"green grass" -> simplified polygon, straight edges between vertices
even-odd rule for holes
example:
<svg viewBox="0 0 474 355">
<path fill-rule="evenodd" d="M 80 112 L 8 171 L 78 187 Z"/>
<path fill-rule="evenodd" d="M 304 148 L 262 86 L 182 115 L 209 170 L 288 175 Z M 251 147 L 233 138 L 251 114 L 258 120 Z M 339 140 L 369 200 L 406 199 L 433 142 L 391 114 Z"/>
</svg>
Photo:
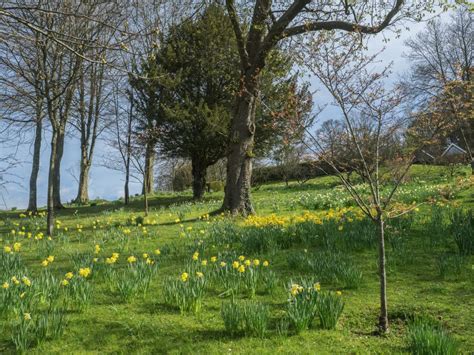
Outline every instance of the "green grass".
<svg viewBox="0 0 474 355">
<path fill-rule="evenodd" d="M 371 227 L 367 224 L 344 224 L 341 232 L 337 224 L 325 223 L 319 227 L 307 222 L 297 226 L 255 229 L 244 227 L 242 219 L 217 221 L 212 216 L 209 221 L 198 218 L 219 208 L 222 193 L 210 193 L 202 203 L 191 203 L 189 191 L 182 194 L 158 194 L 150 199 L 152 225 L 146 225 L 147 234 L 138 226 L 133 225 L 132 216 L 141 216 L 142 201 L 136 197 L 127 208 L 120 202 L 101 202 L 91 207 L 69 206 L 58 214 L 58 219 L 70 230 L 52 241 L 36 241 L 10 234 L 11 229 L 31 231 L 36 225 L 27 218 L 18 218 L 20 211 L 0 212 L 0 246 L 11 245 L 17 240 L 22 242 L 20 268 L 24 267 L 34 286 L 42 272 L 41 261 L 53 254 L 56 260 L 48 267 L 58 283 L 66 273 L 88 265 L 93 257 L 98 257 L 100 266 L 93 270 L 89 282 L 92 288 L 90 306 L 81 311 L 78 307 L 69 307 L 66 312 L 67 325 L 63 333 L 32 348 L 34 352 L 61 353 L 274 353 L 409 353 L 408 330 L 412 319 L 417 316 L 427 316 L 438 321 L 459 345 L 459 350 L 466 353 L 474 349 L 474 258 L 471 254 L 459 257 L 456 243 L 450 233 L 448 213 L 455 208 L 473 209 L 474 193 L 466 168 L 460 171 L 464 182 L 449 176 L 444 168 L 415 166 L 398 198 L 401 203 L 423 203 L 410 220 L 397 224 L 388 233 L 388 296 L 391 331 L 386 337 L 375 334 L 379 305 L 376 246 L 370 240 L 364 239 Z M 221 260 L 232 261 L 242 254 L 249 258 L 269 261 L 268 271 L 276 273 L 277 283 L 273 292 L 265 289 L 263 282 L 258 284 L 255 297 L 249 301 L 251 294 L 242 289 L 235 292 L 236 301 L 262 305 L 269 313 L 265 332 L 226 332 L 221 313 L 222 305 L 231 302 L 221 284 L 213 279 L 207 282 L 199 312 L 182 312 L 174 305 L 165 302 L 164 288 L 170 277 L 179 280 L 182 273 L 201 270 L 200 261 L 215 255 Z M 331 207 L 345 207 L 353 205 L 336 179 L 332 177 L 322 177 L 300 185 L 292 183 L 288 189 L 283 183 L 265 184 L 252 193 L 258 216 L 299 216 L 306 211 L 319 212 Z M 325 330 L 315 321 L 309 329 L 296 335 L 292 329 L 281 331 L 289 296 L 288 285 L 304 278 L 321 278 L 322 291 L 342 291 L 344 309 L 335 330 Z M 130 299 L 119 292 L 110 280 L 119 280 L 127 274 L 127 256 L 134 255 L 139 259 L 147 252 L 157 263 L 147 292 L 133 292 Z M 11 326 L 20 318 L 7 306 L 7 313 L 0 316 L 0 353 L 15 352 L 15 346 L 11 338 Z M 120 253 L 119 265 L 114 265 L 119 276 L 106 278 L 104 259 L 114 252 Z M 356 285 L 350 284 L 336 266 L 339 260 L 341 265 L 350 265 L 361 281 Z M 449 206 L 439 212 L 441 217 L 431 221 L 433 198 Z M 295 255 L 301 255 L 312 267 L 299 269 L 288 261 Z M 9 273 L 0 265 L 0 284 L 11 279 Z M 319 255 L 325 255 L 324 262 L 332 264 L 324 268 L 313 259 Z M 193 263 L 191 256 L 199 250 L 199 265 Z M 319 270 L 330 270 L 334 275 L 315 275 Z M 44 220 L 37 219 L 38 226 L 44 229 Z M 94 254 L 96 244 L 101 245 L 99 254 Z M 130 234 L 124 236 L 123 229 L 130 229 Z M 37 309 L 42 312 L 46 309 L 40 304 Z M 158 247 L 162 255 L 153 254 Z M 95 220 L 101 221 L 94 229 Z"/>
</svg>

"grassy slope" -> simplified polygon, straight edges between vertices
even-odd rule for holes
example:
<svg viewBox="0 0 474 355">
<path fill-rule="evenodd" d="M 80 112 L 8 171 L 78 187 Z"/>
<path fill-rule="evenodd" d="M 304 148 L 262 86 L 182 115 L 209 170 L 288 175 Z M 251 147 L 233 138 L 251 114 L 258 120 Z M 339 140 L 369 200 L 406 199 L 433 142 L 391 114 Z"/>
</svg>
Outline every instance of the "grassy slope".
<svg viewBox="0 0 474 355">
<path fill-rule="evenodd" d="M 391 322 L 391 333 L 385 337 L 373 335 L 378 313 L 378 282 L 376 272 L 376 250 L 359 252 L 351 255 L 364 273 L 365 284 L 359 289 L 344 291 L 346 307 L 336 331 L 309 330 L 298 336 L 280 337 L 273 332 L 264 340 L 246 337 L 232 338 L 225 334 L 220 314 L 221 299 L 211 289 L 205 299 L 203 310 L 199 315 L 183 315 L 162 303 L 160 287 L 162 278 L 169 275 L 178 275 L 183 271 L 183 259 L 165 259 L 146 299 L 137 299 L 128 304 L 121 303 L 115 296 L 105 292 L 105 285 L 96 285 L 92 306 L 82 314 L 72 312 L 69 316 L 69 325 L 63 337 L 58 340 L 46 342 L 38 352 L 85 353 L 113 352 L 124 353 L 225 353 L 350 353 L 393 353 L 406 351 L 404 314 L 416 311 L 425 312 L 440 319 L 461 343 L 462 351 L 472 351 L 474 347 L 474 258 L 470 257 L 469 266 L 473 265 L 467 275 L 444 280 L 437 275 L 435 264 L 436 256 L 423 247 L 427 236 L 416 225 L 409 237 L 411 258 L 403 264 L 389 267 L 389 307 Z M 121 204 L 106 204 L 92 207 L 70 208 L 60 213 L 61 221 L 72 229 L 79 223 L 85 227 L 80 239 L 75 232 L 71 232 L 71 242 L 61 246 L 53 252 L 57 259 L 54 265 L 60 275 L 70 270 L 70 253 L 78 251 L 93 251 L 95 242 L 91 226 L 94 219 L 107 217 L 124 222 L 133 213 L 138 216 L 142 203 L 137 199 L 130 208 L 109 213 L 105 212 L 120 208 Z M 326 177 L 313 180 L 304 185 L 287 188 L 280 184 L 265 185 L 253 193 L 258 215 L 272 214 L 284 215 L 301 213 L 304 209 L 291 202 L 303 194 L 316 195 L 330 193 L 337 183 L 333 178 Z M 159 225 L 148 227 L 149 235 L 144 239 L 132 242 L 129 247 L 136 252 L 148 252 L 165 245 L 174 245 L 182 249 L 183 258 L 190 257 L 189 249 L 184 250 L 185 241 L 178 237 L 180 226 L 174 223 L 177 208 L 163 209 L 167 205 L 188 200 L 188 196 L 163 195 L 152 199 L 153 217 L 157 218 Z M 217 193 L 210 196 L 208 202 L 194 205 L 187 212 L 185 226 L 193 226 L 194 230 L 208 227 L 206 223 L 195 218 L 218 207 L 221 194 Z M 272 255 L 250 255 L 269 259 L 272 267 L 284 282 L 300 274 L 289 269 L 286 259 L 287 251 L 280 251 Z M 288 296 L 281 285 L 273 296 L 258 295 L 257 299 L 271 305 L 274 321 L 282 312 L 282 306 Z M 426 185 L 442 183 L 443 169 L 415 167 L 411 175 L 425 181 Z M 474 206 L 473 189 L 468 189 L 457 195 L 458 202 L 470 207 Z M 41 259 L 34 250 L 28 251 L 25 244 L 25 257 L 32 269 L 36 269 Z M 5 332 L 0 331 L 0 353 L 14 350 Z M 109 255 L 116 250 L 114 243 L 103 246 L 103 253 Z M 14 218 L 18 213 L 7 212 L 0 216 Z M 427 209 L 422 207 L 421 213 L 427 213 Z M 336 285 L 322 285 L 334 289 Z"/>
</svg>

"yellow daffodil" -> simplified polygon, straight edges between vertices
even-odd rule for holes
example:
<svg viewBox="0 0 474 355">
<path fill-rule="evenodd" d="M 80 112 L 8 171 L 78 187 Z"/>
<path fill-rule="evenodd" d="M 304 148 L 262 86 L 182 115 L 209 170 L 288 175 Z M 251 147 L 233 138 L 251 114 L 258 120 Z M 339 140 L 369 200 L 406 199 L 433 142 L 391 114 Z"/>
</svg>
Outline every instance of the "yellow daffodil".
<svg viewBox="0 0 474 355">
<path fill-rule="evenodd" d="M 201 264 L 202 266 L 206 266 L 207 264 L 207 260 L 202 260 Z"/>
<path fill-rule="evenodd" d="M 66 279 L 65 279 L 61 281 L 61 285 L 64 286 L 65 286 L 69 285 L 69 281 Z"/>
<path fill-rule="evenodd" d="M 4 289 L 8 289 L 10 286 L 8 282 L 4 282 L 2 285 L 3 290 Z"/>
<path fill-rule="evenodd" d="M 212 256 L 210 259 L 211 262 L 214 263 L 217 261 L 217 257 L 216 256 Z"/>
<path fill-rule="evenodd" d="M 74 275 L 72 272 L 68 272 L 65 274 L 65 278 L 68 280 L 72 279 Z"/>
<path fill-rule="evenodd" d="M 196 272 L 196 276 L 199 278 L 203 278 L 204 274 L 201 272 Z"/>
<path fill-rule="evenodd" d="M 24 315 L 24 320 L 28 321 L 31 320 L 31 314 L 29 313 L 24 313 L 23 317 Z"/>
<path fill-rule="evenodd" d="M 15 244 L 14 242 L 13 249 L 15 252 L 19 252 L 21 248 L 21 243 L 17 242 Z"/>
<path fill-rule="evenodd" d="M 268 267 L 269 266 L 269 262 L 268 261 L 264 261 L 263 264 L 264 267 Z"/>
<path fill-rule="evenodd" d="M 188 273 L 184 272 L 183 272 L 181 276 L 181 280 L 184 282 L 185 282 L 187 281 L 189 277 Z"/>
<path fill-rule="evenodd" d="M 22 280 L 25 286 L 26 285 L 28 287 L 32 286 L 31 285 L 31 281 L 28 277 L 24 276 L 23 275 Z"/>
<path fill-rule="evenodd" d="M 156 249 L 154 252 L 155 255 L 160 255 L 161 253 L 160 249 Z"/>
<path fill-rule="evenodd" d="M 136 260 L 137 260 L 135 256 L 130 256 L 127 258 L 127 262 L 131 264 L 136 262 Z"/>
<path fill-rule="evenodd" d="M 79 271 L 79 275 L 85 278 L 87 278 L 91 273 L 91 269 L 87 267 L 88 268 L 80 268 Z"/>
<path fill-rule="evenodd" d="M 5 253 L 12 253 L 12 248 L 9 246 L 4 246 L 4 248 L 3 248 Z"/>
<path fill-rule="evenodd" d="M 257 259 L 256 258 L 253 262 L 254 266 L 259 266 L 260 265 L 260 261 Z"/>
<path fill-rule="evenodd" d="M 51 256 L 48 256 L 46 260 L 50 263 L 52 263 L 54 261 L 55 257 L 50 255 Z"/>
</svg>

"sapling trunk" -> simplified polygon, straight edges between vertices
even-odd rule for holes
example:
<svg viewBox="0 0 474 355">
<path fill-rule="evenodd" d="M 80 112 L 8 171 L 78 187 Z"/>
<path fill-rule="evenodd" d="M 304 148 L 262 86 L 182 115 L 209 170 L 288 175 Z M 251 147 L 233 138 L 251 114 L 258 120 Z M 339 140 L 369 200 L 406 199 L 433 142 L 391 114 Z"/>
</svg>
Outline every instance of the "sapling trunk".
<svg viewBox="0 0 474 355">
<path fill-rule="evenodd" d="M 379 329 L 381 333 L 385 333 L 389 331 L 388 316 L 387 296 L 386 291 L 386 264 L 385 251 L 384 222 L 383 215 L 379 214 L 377 219 L 379 236 L 379 268 L 380 290 L 380 310 L 379 325 Z"/>
</svg>

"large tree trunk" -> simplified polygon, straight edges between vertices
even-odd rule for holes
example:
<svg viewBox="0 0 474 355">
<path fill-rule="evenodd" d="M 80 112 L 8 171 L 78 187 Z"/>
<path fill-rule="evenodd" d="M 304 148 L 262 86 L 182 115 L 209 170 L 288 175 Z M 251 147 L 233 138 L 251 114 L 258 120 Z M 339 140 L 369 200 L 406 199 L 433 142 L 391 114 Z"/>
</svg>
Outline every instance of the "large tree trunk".
<svg viewBox="0 0 474 355">
<path fill-rule="evenodd" d="M 29 188 L 29 201 L 27 211 L 37 212 L 37 180 L 39 171 L 40 163 L 41 148 L 42 138 L 42 119 L 37 119 L 36 123 L 35 134 L 34 149 L 33 154 L 32 169 L 30 177 Z"/>
<path fill-rule="evenodd" d="M 80 172 L 78 192 L 75 202 L 79 204 L 87 204 L 89 201 L 88 191 L 88 187 L 90 167 L 91 166 L 89 161 L 87 158 L 87 147 L 85 151 L 86 152 L 82 152 L 80 167 Z"/>
<path fill-rule="evenodd" d="M 387 333 L 389 328 L 388 317 L 387 292 L 386 271 L 385 243 L 384 234 L 384 220 L 382 215 L 378 215 L 378 220 L 379 244 L 379 268 L 380 290 L 380 307 L 379 328 L 381 333 Z"/>
<path fill-rule="evenodd" d="M 64 150 L 64 144 L 65 134 L 64 129 L 60 129 L 57 134 L 56 143 L 54 168 L 53 185 L 53 201 L 55 209 L 63 209 L 64 207 L 61 201 L 60 188 L 60 168 Z"/>
<path fill-rule="evenodd" d="M 155 146 L 151 143 L 147 143 L 145 155 L 145 173 L 142 190 L 142 194 L 145 194 L 145 192 L 148 194 L 152 193 L 154 189 L 154 165 L 156 153 L 155 152 Z"/>
<path fill-rule="evenodd" d="M 202 199 L 204 195 L 206 184 L 206 177 L 207 165 L 199 161 L 199 159 L 192 159 L 192 170 L 193 182 L 192 186 L 193 192 L 193 199 L 198 200 Z"/>
<path fill-rule="evenodd" d="M 52 236 L 54 232 L 54 189 L 55 171 L 55 167 L 57 151 L 57 132 L 53 127 L 53 131 L 51 141 L 51 149 L 49 169 L 48 179 L 47 200 L 47 232 L 48 236 Z"/>
<path fill-rule="evenodd" d="M 224 200 L 222 208 L 224 210 L 230 211 L 233 215 L 240 214 L 244 215 L 253 214 L 254 210 L 251 201 L 251 182 L 255 127 L 255 119 L 256 99 L 258 91 L 257 83 L 258 75 L 253 75 L 249 74 L 245 77 L 252 79 L 245 79 L 236 103 L 236 109 L 232 118 L 231 131 L 227 164 L 227 175 Z"/>
</svg>

